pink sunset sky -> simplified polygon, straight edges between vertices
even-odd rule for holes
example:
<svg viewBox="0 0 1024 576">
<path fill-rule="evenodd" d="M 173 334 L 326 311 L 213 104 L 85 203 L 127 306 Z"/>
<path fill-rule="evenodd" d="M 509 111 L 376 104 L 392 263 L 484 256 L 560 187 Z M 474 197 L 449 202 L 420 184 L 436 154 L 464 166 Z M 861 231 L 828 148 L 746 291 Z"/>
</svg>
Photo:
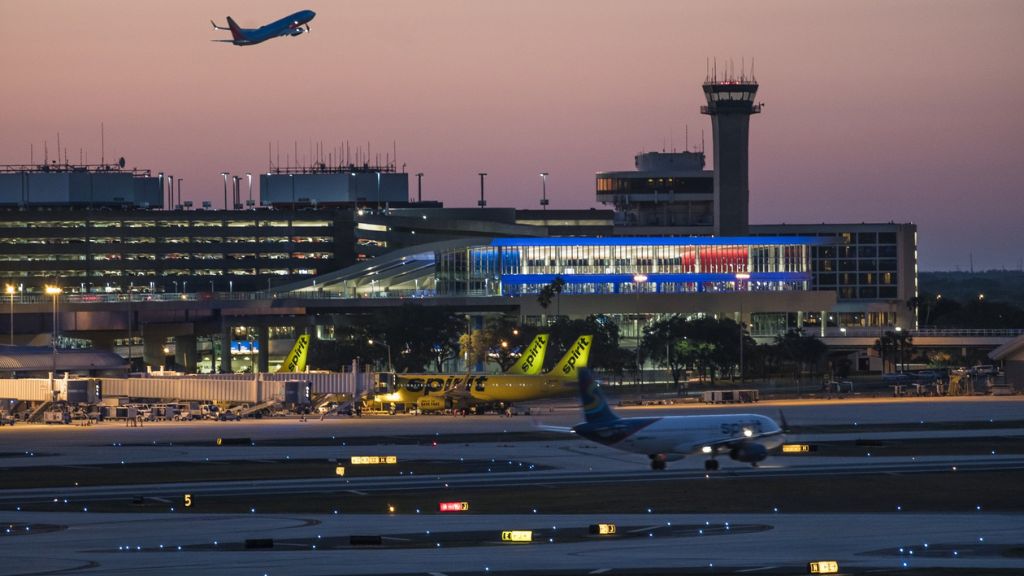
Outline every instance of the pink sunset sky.
<svg viewBox="0 0 1024 576">
<path fill-rule="evenodd" d="M 707 60 L 755 63 L 765 112 L 752 119 L 750 157 L 752 223 L 915 222 L 918 226 L 922 270 L 966 269 L 972 255 L 975 269 L 1020 267 L 1024 237 L 1024 2 L 987 0 L 707 2 L 673 1 L 268 1 L 0 0 L 0 50 L 3 69 L 0 164 L 40 161 L 45 141 L 53 160 L 58 134 L 71 162 L 100 160 L 100 124 L 105 125 L 107 161 L 124 155 L 128 165 L 182 177 L 184 199 L 222 201 L 221 171 L 258 173 L 268 168 L 268 142 L 279 143 L 282 163 L 298 146 L 300 162 L 308 163 L 311 143 L 330 152 L 348 141 L 353 150 L 369 142 L 382 159 L 397 145 L 398 163 L 410 173 L 424 172 L 424 197 L 454 207 L 476 205 L 480 172 L 487 172 L 488 205 L 538 208 L 541 172 L 547 172 L 551 208 L 595 208 L 594 172 L 629 169 L 640 150 L 683 149 L 687 125 L 691 149 L 704 137 L 712 167 L 710 120 L 699 114 Z M 230 14 L 244 27 L 262 25 L 303 8 L 318 12 L 310 34 L 244 48 L 211 41 L 231 36 L 210 28 Z"/>
</svg>

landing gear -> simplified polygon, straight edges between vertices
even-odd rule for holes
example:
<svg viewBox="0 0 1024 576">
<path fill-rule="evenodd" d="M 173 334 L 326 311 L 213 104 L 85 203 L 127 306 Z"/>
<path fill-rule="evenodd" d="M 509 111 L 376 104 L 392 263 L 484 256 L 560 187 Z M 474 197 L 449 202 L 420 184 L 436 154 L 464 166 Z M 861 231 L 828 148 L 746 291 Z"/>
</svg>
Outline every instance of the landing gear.
<svg viewBox="0 0 1024 576">
<path fill-rule="evenodd" d="M 653 454 L 649 456 L 651 460 L 651 470 L 662 470 L 666 469 L 667 462 L 665 456 L 661 454 Z"/>
<path fill-rule="evenodd" d="M 706 461 L 704 466 L 706 471 L 717 471 L 719 467 L 718 460 L 710 459 Z"/>
</svg>

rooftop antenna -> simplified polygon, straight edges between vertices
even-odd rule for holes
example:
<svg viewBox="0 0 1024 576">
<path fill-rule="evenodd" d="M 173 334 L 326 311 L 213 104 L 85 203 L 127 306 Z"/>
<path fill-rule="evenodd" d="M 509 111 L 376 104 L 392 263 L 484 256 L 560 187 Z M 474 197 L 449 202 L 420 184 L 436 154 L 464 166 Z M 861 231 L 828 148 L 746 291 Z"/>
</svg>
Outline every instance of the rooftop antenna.
<svg viewBox="0 0 1024 576">
<path fill-rule="evenodd" d="M 756 82 L 756 77 L 754 74 L 755 63 L 755 59 L 752 57 L 751 69 L 750 74 L 751 72 L 751 80 L 752 82 Z"/>
<path fill-rule="evenodd" d="M 684 131 L 685 136 L 683 137 L 685 138 L 684 143 L 685 151 L 689 151 L 688 142 L 688 124 L 685 124 Z"/>
<path fill-rule="evenodd" d="M 701 134 L 701 145 L 700 152 L 703 153 L 705 152 L 705 147 L 704 140 L 705 142 L 704 135 L 704 129 L 702 129 Z"/>
<path fill-rule="evenodd" d="M 57 132 L 57 143 L 58 151 L 57 149 L 58 155 L 58 163 L 62 162 L 61 161 L 61 151 L 60 134 L 61 133 Z"/>
<path fill-rule="evenodd" d="M 101 122 L 101 165 L 105 165 L 105 130 L 104 123 Z"/>
<path fill-rule="evenodd" d="M 34 144 L 30 142 L 30 164 L 34 165 Z"/>
</svg>

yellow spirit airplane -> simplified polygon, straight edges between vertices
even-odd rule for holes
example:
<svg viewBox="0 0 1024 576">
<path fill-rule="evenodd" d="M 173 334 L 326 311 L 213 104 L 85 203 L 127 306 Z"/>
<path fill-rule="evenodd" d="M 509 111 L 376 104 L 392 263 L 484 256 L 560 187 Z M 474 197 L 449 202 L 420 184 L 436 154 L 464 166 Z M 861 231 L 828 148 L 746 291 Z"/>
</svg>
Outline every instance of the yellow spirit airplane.
<svg viewBox="0 0 1024 576">
<path fill-rule="evenodd" d="M 542 368 L 546 352 L 549 334 L 538 334 L 529 345 L 514 365 L 507 370 L 506 374 L 534 375 L 539 374 Z"/>
<path fill-rule="evenodd" d="M 409 405 L 414 404 L 422 410 L 440 410 L 453 404 L 510 403 L 539 399 L 571 393 L 576 390 L 576 382 L 579 370 L 587 365 L 593 337 L 586 335 L 579 337 L 552 370 L 543 374 L 517 374 L 509 373 L 497 375 L 475 374 L 454 375 L 448 374 L 382 374 L 378 386 L 379 394 L 375 396 L 374 401 Z"/>
<path fill-rule="evenodd" d="M 276 372 L 287 373 L 304 372 L 306 366 L 310 337 L 308 334 L 303 334 L 298 337 L 295 344 Z"/>
</svg>

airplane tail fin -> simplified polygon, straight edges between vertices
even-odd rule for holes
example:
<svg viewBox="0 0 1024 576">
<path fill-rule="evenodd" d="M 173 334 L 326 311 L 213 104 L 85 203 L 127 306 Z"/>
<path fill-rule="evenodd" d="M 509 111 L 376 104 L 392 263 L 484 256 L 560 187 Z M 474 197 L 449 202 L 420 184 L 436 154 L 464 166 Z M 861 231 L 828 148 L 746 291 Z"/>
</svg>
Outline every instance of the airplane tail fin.
<svg viewBox="0 0 1024 576">
<path fill-rule="evenodd" d="M 307 334 L 301 334 L 298 338 L 295 344 L 282 363 L 277 372 L 288 373 L 301 372 L 305 370 L 310 336 Z"/>
<path fill-rule="evenodd" d="M 593 378 L 591 372 L 585 368 L 579 371 L 578 381 L 581 401 L 585 419 L 587 423 L 596 424 L 604 424 L 616 421 L 618 417 L 612 411 L 598 384 Z"/>
<path fill-rule="evenodd" d="M 507 373 L 521 375 L 534 375 L 539 374 L 542 369 L 548 342 L 548 334 L 538 334 L 529 345 L 514 365 L 510 367 Z"/>
<path fill-rule="evenodd" d="M 579 373 L 579 369 L 587 367 L 590 350 L 593 339 L 592 335 L 585 335 L 578 338 L 566 353 L 549 373 L 554 376 L 574 379 L 578 377 Z"/>
<path fill-rule="evenodd" d="M 232 18 L 228 15 L 227 20 L 228 26 L 232 34 L 234 40 L 244 40 L 245 36 L 242 30 Z"/>
</svg>

